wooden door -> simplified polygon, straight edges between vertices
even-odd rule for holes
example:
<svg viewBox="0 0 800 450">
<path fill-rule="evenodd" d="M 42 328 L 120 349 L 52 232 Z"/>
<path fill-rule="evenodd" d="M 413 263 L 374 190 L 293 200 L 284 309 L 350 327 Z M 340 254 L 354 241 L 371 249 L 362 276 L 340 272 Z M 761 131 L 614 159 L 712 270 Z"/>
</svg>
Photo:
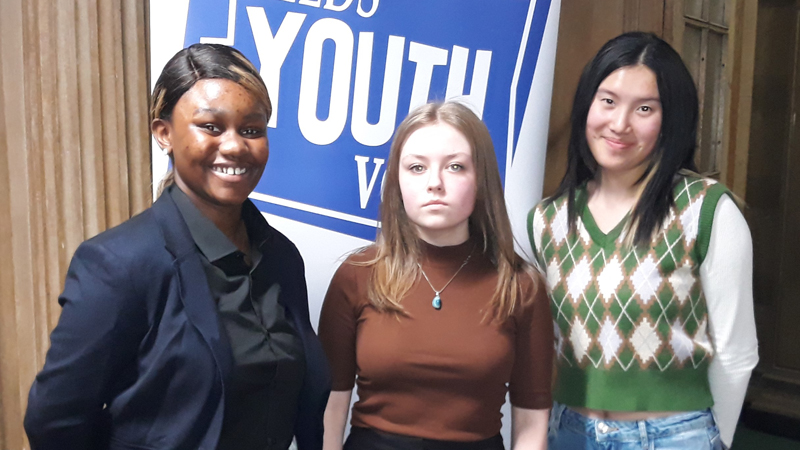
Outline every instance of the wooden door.
<svg viewBox="0 0 800 450">
<path fill-rule="evenodd" d="M 796 371 L 797 379 L 800 383 L 800 323 L 800 278 L 797 273 L 800 269 L 800 200 L 797 196 L 800 192 L 800 124 L 797 120 L 800 109 L 800 2 L 796 2 L 792 16 L 794 20 L 795 30 L 793 56 L 793 77 L 791 113 L 787 123 L 789 130 L 789 144 L 781 162 L 783 173 L 779 174 L 782 181 L 779 206 L 779 220 L 781 243 L 779 247 L 779 287 L 775 304 L 778 320 L 777 325 L 775 367 Z"/>
<path fill-rule="evenodd" d="M 750 142 L 745 213 L 752 232 L 754 251 L 754 294 L 761 361 L 750 394 L 754 408 L 800 419 L 800 396 L 790 394 L 800 389 L 800 280 L 800 199 L 796 198 L 800 190 L 800 124 L 796 121 L 800 110 L 800 2 L 796 0 L 761 0 L 759 4 Z"/>
</svg>

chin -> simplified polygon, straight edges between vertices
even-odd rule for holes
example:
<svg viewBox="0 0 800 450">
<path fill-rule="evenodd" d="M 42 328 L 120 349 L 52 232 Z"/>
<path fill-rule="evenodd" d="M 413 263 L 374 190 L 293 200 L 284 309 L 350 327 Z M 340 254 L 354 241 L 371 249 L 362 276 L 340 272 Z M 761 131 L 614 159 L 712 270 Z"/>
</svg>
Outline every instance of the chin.
<svg viewBox="0 0 800 450">
<path fill-rule="evenodd" d="M 216 195 L 211 194 L 210 198 L 217 204 L 221 206 L 239 206 L 243 204 L 248 198 L 249 192 L 246 194 L 232 194 L 228 193 Z"/>
</svg>

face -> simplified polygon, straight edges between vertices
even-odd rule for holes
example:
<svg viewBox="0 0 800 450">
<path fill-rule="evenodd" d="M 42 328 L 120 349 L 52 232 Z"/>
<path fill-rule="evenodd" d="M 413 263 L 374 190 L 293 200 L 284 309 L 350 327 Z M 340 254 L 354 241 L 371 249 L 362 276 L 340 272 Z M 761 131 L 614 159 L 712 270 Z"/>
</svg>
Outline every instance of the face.
<svg viewBox="0 0 800 450">
<path fill-rule="evenodd" d="M 637 178 L 643 174 L 658 139 L 661 127 L 662 111 L 656 78 L 652 70 L 643 65 L 620 68 L 610 74 L 599 86 L 587 116 L 586 137 L 590 148 L 603 176 L 630 175 Z"/>
<path fill-rule="evenodd" d="M 207 79 L 199 81 L 181 97 L 174 107 L 171 120 L 155 120 L 152 127 L 154 135 L 161 146 L 171 154 L 174 164 L 175 183 L 200 209 L 226 207 L 240 207 L 258 183 L 264 170 L 269 154 L 267 135 L 267 114 L 265 106 L 240 85 L 228 79 Z"/>
<path fill-rule="evenodd" d="M 452 126 L 442 123 L 438 123 L 415 130 L 407 139 L 402 148 L 399 163 L 399 183 L 406 214 L 416 229 L 419 237 L 429 243 L 439 246 L 456 245 L 464 242 L 469 238 L 468 220 L 473 211 L 476 197 L 476 174 L 470 145 L 462 134 Z"/>
</svg>

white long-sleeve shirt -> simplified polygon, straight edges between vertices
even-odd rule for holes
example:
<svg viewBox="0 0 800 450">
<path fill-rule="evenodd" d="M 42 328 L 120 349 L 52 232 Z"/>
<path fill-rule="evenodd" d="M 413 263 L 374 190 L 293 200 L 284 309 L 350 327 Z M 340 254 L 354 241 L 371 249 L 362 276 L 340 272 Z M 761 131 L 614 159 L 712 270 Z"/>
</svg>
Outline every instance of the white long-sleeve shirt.
<svg viewBox="0 0 800 450">
<path fill-rule="evenodd" d="M 744 400 L 751 373 L 758 361 L 756 331 L 753 302 L 753 258 L 752 241 L 747 224 L 742 214 L 729 196 L 722 196 L 716 207 L 707 254 L 700 268 L 701 280 L 707 304 L 709 320 L 709 332 L 715 352 L 708 374 L 714 405 L 712 409 L 724 445 L 730 447 Z"/>
</svg>

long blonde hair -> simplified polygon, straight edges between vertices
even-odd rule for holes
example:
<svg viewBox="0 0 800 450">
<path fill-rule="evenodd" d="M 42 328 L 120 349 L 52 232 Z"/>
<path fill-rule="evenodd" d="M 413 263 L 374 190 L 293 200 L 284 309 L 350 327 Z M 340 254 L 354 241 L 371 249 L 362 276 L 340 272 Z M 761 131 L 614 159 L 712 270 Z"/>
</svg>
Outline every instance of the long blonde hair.
<svg viewBox="0 0 800 450">
<path fill-rule="evenodd" d="M 494 148 L 487 127 L 467 106 L 453 102 L 426 104 L 412 111 L 399 126 L 392 143 L 385 177 L 381 207 L 381 228 L 375 244 L 377 251 L 374 258 L 359 264 L 372 267 L 368 291 L 369 300 L 378 310 L 404 315 L 405 311 L 401 302 L 420 274 L 417 263 L 422 257 L 420 239 L 406 213 L 399 184 L 399 160 L 403 146 L 411 134 L 421 128 L 439 123 L 450 125 L 461 133 L 469 143 L 476 172 L 476 197 L 474 209 L 469 219 L 470 235 L 478 244 L 477 250 L 487 255 L 498 272 L 498 283 L 484 315 L 500 322 L 507 319 L 522 301 L 520 277 L 533 277 L 533 270 L 514 250 L 514 240 L 505 204 Z"/>
</svg>

